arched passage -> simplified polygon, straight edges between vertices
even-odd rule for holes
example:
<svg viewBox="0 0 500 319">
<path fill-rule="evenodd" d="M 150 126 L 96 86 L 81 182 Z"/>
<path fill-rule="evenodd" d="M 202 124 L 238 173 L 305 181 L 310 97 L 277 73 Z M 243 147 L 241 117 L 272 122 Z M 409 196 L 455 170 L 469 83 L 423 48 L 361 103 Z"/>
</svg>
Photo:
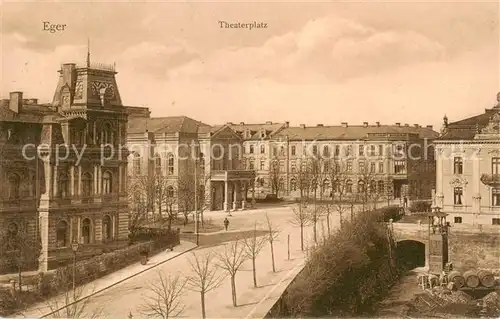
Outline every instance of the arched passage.
<svg viewBox="0 0 500 319">
<path fill-rule="evenodd" d="M 402 240 L 397 243 L 397 249 L 396 249 L 398 261 L 403 266 L 408 269 L 413 269 L 417 267 L 424 267 L 426 260 L 426 253 L 425 244 L 419 241 L 413 240 Z"/>
</svg>

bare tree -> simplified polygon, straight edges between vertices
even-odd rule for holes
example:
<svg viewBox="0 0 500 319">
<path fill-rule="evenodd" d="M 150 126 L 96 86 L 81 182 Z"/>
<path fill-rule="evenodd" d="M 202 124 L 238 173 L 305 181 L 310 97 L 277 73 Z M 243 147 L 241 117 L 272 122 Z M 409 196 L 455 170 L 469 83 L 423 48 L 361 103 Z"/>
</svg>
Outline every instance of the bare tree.
<svg viewBox="0 0 500 319">
<path fill-rule="evenodd" d="M 136 230 L 142 223 L 148 219 L 148 208 L 147 201 L 142 192 L 140 188 L 136 186 L 137 184 L 137 180 L 132 180 L 128 185 L 128 199 L 130 204 L 129 225 L 129 231 L 132 235 Z"/>
<path fill-rule="evenodd" d="M 306 210 L 306 208 L 305 203 L 300 203 L 299 202 L 298 207 L 293 207 L 293 216 L 291 220 L 288 220 L 290 224 L 296 227 L 300 227 L 300 234 L 301 250 L 304 251 L 304 227 L 308 226 L 310 222 L 309 216 Z"/>
<path fill-rule="evenodd" d="M 257 287 L 256 268 L 256 259 L 259 254 L 267 241 L 267 238 L 263 236 L 257 236 L 257 227 L 255 222 L 253 232 L 251 237 L 244 239 L 245 250 L 248 258 L 252 260 L 252 265 L 253 279 L 254 287 Z"/>
<path fill-rule="evenodd" d="M 64 291 L 64 294 L 46 300 L 45 303 L 50 310 L 51 313 L 44 317 L 51 318 L 70 318 L 74 319 L 85 318 L 99 318 L 104 308 L 93 308 L 92 299 L 91 297 L 85 298 L 85 291 L 89 289 L 84 285 L 79 286 L 72 290 L 69 276 L 64 276 L 65 278 L 61 280 L 61 286 Z M 89 291 L 87 291 L 87 295 L 89 295 Z"/>
<path fill-rule="evenodd" d="M 31 235 L 22 229 L 14 228 L 16 229 L 8 229 L 0 233 L 0 256 L 11 260 L 17 269 L 18 273 L 18 282 L 19 290 L 22 290 L 22 273 L 27 267 L 36 265 L 36 261 L 37 261 L 41 251 L 41 243 L 39 238 L 35 235 Z"/>
<path fill-rule="evenodd" d="M 313 227 L 313 239 L 315 244 L 317 244 L 318 240 L 317 239 L 317 233 L 318 233 L 317 229 L 318 221 L 319 223 L 323 214 L 323 210 L 324 206 L 314 204 L 316 205 L 310 206 L 305 208 L 307 218 L 309 220 Z"/>
<path fill-rule="evenodd" d="M 272 193 L 276 195 L 276 197 L 278 197 L 281 186 L 281 182 L 280 184 L 281 179 L 280 164 L 279 160 L 277 158 L 273 158 L 270 162 L 269 167 L 269 180 L 271 185 Z"/>
<path fill-rule="evenodd" d="M 200 256 L 193 252 L 192 257 L 188 260 L 191 268 L 195 275 L 187 277 L 187 288 L 200 294 L 202 317 L 204 319 L 206 318 L 205 301 L 205 297 L 206 293 L 215 289 L 220 286 L 221 283 L 225 276 L 218 273 L 218 268 L 214 264 L 214 254 L 208 252 L 201 256 Z"/>
<path fill-rule="evenodd" d="M 232 300 L 233 306 L 236 307 L 237 305 L 236 280 L 236 275 L 238 271 L 243 263 L 248 257 L 245 251 L 245 246 L 237 239 L 229 244 L 224 244 L 224 251 L 221 253 L 217 253 L 218 261 L 219 261 L 218 266 L 223 269 L 226 270 L 230 277 L 231 282 Z"/>
<path fill-rule="evenodd" d="M 274 242 L 278 239 L 280 231 L 276 228 L 274 226 L 269 217 L 267 213 L 266 212 L 267 230 L 268 230 L 267 241 L 269 242 L 271 251 L 272 267 L 273 272 L 276 272 L 274 254 Z"/>
<path fill-rule="evenodd" d="M 149 317 L 166 319 L 172 317 L 176 317 L 182 313 L 184 309 L 184 306 L 181 300 L 187 280 L 185 279 L 181 279 L 178 275 L 164 274 L 158 271 L 157 281 L 149 283 L 148 289 L 152 295 L 145 298 L 144 303 L 141 308 L 141 313 Z"/>
</svg>

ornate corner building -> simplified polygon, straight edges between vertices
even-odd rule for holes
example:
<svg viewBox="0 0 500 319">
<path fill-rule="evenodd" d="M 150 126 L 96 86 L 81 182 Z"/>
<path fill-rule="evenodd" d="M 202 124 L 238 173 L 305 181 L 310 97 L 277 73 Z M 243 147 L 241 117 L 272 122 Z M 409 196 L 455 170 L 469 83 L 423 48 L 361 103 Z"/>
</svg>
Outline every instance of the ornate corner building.
<svg viewBox="0 0 500 319">
<path fill-rule="evenodd" d="M 35 237 L 38 232 L 41 236 L 42 250 L 39 265 L 40 269 L 45 271 L 49 262 L 66 251 L 71 253 L 71 244 L 76 241 L 82 246 L 102 245 L 117 240 L 126 239 L 128 234 L 128 207 L 126 191 L 127 150 L 121 147 L 126 142 L 127 112 L 122 103 L 116 82 L 114 65 L 91 64 L 88 58 L 86 65 L 81 66 L 71 63 L 63 64 L 59 72 L 59 80 L 51 104 L 38 104 L 37 99 L 25 99 L 22 92 L 11 92 L 9 100 L 2 100 L 0 107 L 0 176 L 3 181 L 0 196 L 0 228 L 12 231 L 23 231 Z"/>
<path fill-rule="evenodd" d="M 436 185 L 435 204 L 444 212 L 449 214 L 453 223 L 463 223 L 481 225 L 500 225 L 500 92 L 497 96 L 498 103 L 494 107 L 487 109 L 481 114 L 448 124 L 448 119 L 445 115 L 441 136 L 435 141 L 436 147 Z"/>
</svg>

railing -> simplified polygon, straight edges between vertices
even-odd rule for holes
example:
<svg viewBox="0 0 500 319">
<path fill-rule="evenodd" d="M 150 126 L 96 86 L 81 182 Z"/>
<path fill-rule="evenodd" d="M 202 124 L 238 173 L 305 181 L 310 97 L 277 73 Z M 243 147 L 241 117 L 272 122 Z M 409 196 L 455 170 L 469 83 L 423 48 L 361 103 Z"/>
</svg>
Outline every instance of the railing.
<svg viewBox="0 0 500 319">
<path fill-rule="evenodd" d="M 490 186 L 496 187 L 500 186 L 500 174 L 482 174 L 480 179 L 483 184 Z"/>
</svg>

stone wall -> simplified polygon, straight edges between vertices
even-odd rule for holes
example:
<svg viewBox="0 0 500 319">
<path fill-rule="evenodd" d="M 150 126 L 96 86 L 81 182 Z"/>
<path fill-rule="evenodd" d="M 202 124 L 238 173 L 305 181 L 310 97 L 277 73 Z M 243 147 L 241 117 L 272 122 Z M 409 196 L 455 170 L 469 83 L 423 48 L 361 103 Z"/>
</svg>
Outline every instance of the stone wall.
<svg viewBox="0 0 500 319">
<path fill-rule="evenodd" d="M 492 233 L 472 233 L 458 232 L 459 231 L 450 233 L 449 238 L 449 257 L 455 268 L 464 271 L 473 268 L 477 268 L 500 269 L 500 232 Z"/>
</svg>

